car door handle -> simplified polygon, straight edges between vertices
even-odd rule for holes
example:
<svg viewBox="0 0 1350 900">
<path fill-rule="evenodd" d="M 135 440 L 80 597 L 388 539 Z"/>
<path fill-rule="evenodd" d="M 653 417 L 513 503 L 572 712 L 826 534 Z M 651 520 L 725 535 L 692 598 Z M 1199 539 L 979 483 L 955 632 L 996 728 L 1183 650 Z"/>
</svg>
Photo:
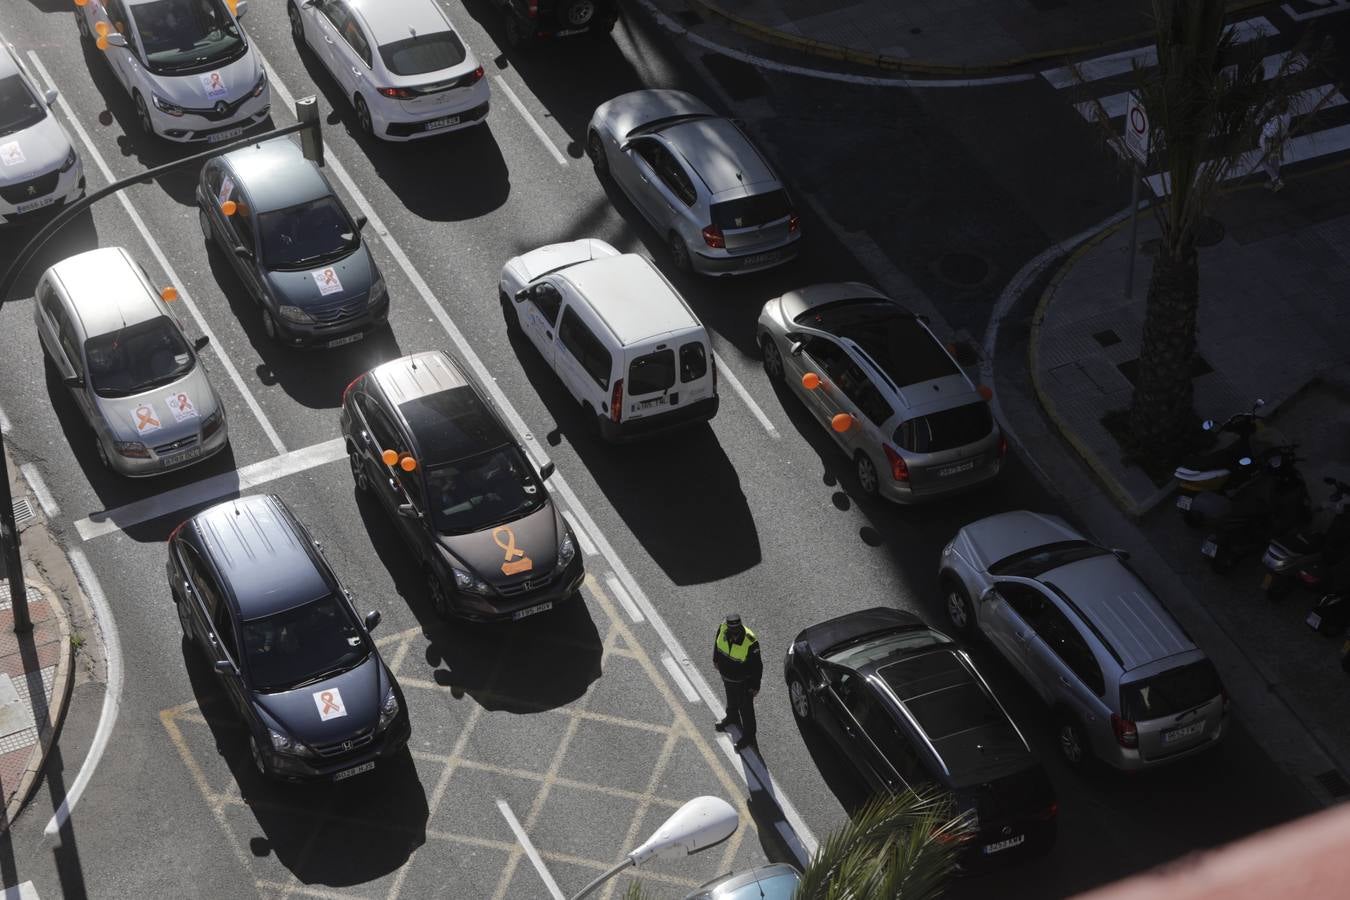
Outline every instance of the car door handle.
<svg viewBox="0 0 1350 900">
<path fill-rule="evenodd" d="M 645 184 L 649 184 L 650 183 L 648 178 L 643 175 L 639 175 L 641 181 Z"/>
<path fill-rule="evenodd" d="M 354 75 L 361 78 L 362 73 L 357 67 L 353 66 L 351 70 Z"/>
<path fill-rule="evenodd" d="M 324 35 L 324 41 L 330 45 L 334 43 L 331 37 L 327 35 Z"/>
</svg>

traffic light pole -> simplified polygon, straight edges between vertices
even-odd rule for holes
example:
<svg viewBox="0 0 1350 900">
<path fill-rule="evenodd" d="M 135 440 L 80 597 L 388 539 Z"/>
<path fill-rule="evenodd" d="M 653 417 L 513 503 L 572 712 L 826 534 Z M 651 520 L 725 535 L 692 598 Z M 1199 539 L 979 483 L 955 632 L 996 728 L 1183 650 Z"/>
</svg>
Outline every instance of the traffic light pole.
<svg viewBox="0 0 1350 900">
<path fill-rule="evenodd" d="M 136 176 L 110 184 L 67 206 L 47 223 L 22 249 L 0 279 L 0 309 L 4 304 L 18 277 L 41 249 L 66 224 L 98 201 L 133 185 L 150 182 L 162 175 L 237 149 L 298 132 L 302 134 L 302 149 L 306 157 L 323 166 L 323 146 L 321 124 L 315 97 L 304 97 L 295 102 L 297 123 L 225 144 L 145 171 Z M 8 462 L 4 452 L 3 436 L 0 434 L 0 541 L 12 605 L 15 633 L 29 631 L 32 627 L 27 605 L 26 585 L 23 577 L 19 535 L 15 519 L 9 480 Z"/>
</svg>

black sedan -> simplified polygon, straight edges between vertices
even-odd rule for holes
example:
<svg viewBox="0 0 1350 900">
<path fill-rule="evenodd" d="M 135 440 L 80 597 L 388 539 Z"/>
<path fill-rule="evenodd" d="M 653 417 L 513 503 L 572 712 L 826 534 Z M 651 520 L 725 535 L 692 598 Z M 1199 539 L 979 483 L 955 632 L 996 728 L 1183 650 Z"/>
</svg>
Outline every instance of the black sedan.
<svg viewBox="0 0 1350 900">
<path fill-rule="evenodd" d="M 933 784 L 952 793 L 958 810 L 971 814 L 977 832 L 959 861 L 966 870 L 1045 852 L 1054 842 L 1057 805 L 1048 777 L 1024 738 L 966 654 L 948 636 L 929 628 L 913 615 L 884 608 L 874 608 L 840 617 L 801 631 L 787 653 L 784 670 L 794 714 L 803 726 L 817 726 L 838 746 L 874 791 L 896 792 Z"/>
</svg>

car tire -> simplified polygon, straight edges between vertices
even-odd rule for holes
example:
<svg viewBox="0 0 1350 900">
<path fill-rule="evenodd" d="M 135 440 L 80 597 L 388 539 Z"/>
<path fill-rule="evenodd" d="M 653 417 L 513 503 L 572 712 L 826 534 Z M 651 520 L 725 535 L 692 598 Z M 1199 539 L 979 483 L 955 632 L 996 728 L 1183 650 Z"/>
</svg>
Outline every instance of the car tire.
<svg viewBox="0 0 1350 900">
<path fill-rule="evenodd" d="M 294 2 L 288 2 L 287 7 L 287 12 L 290 23 L 291 33 L 294 42 L 302 51 L 305 47 L 305 43 L 303 21 L 299 10 Z"/>
<path fill-rule="evenodd" d="M 428 565 L 424 572 L 428 596 L 436 615 L 442 619 L 450 619 L 452 615 L 451 605 L 443 584 L 433 568 Z"/>
<path fill-rule="evenodd" d="M 249 746 L 250 756 L 253 762 L 255 769 L 261 776 L 265 777 L 269 774 L 267 770 L 259 747 L 257 741 L 256 736 L 250 734 L 249 741 Z"/>
<path fill-rule="evenodd" d="M 1081 723 L 1070 713 L 1061 713 L 1056 718 L 1055 735 L 1061 758 L 1071 769 L 1080 770 L 1087 766 L 1091 759 L 1091 747 Z"/>
<path fill-rule="evenodd" d="M 355 94 L 353 100 L 353 105 L 359 129 L 363 135 L 374 136 L 373 120 L 368 106 L 366 102 L 359 94 Z"/>
<path fill-rule="evenodd" d="M 950 625 L 962 637 L 970 638 L 978 634 L 978 628 L 971 599 L 965 587 L 953 577 L 947 577 L 942 580 L 945 607 Z"/>
<path fill-rule="evenodd" d="M 781 383 L 785 381 L 785 367 L 781 352 L 772 336 L 768 334 L 763 334 L 760 340 L 762 365 L 766 375 L 772 383 Z"/>
<path fill-rule="evenodd" d="M 596 15 L 597 9 L 595 0 L 564 0 L 558 21 L 566 28 L 575 28 L 586 27 L 592 23 Z"/>
<path fill-rule="evenodd" d="M 813 724 L 811 712 L 811 703 L 809 691 L 800 676 L 794 673 L 789 673 L 786 678 L 790 703 L 794 716 L 798 722 L 804 725 Z"/>
<path fill-rule="evenodd" d="M 370 481 L 360 454 L 352 446 L 348 444 L 348 457 L 355 487 L 358 493 L 364 494 L 370 491 Z"/>
<path fill-rule="evenodd" d="M 114 472 L 114 470 L 109 456 L 102 440 L 95 436 L 95 442 L 96 450 L 99 461 L 104 468 L 110 472 Z"/>
<path fill-rule="evenodd" d="M 688 273 L 692 271 L 692 264 L 688 248 L 684 241 L 677 233 L 672 231 L 668 236 L 667 241 L 668 249 L 673 267 L 681 273 Z"/>
<path fill-rule="evenodd" d="M 879 477 L 875 465 L 865 453 L 859 451 L 855 456 L 855 472 L 861 491 L 868 496 L 876 496 L 879 489 Z"/>
<path fill-rule="evenodd" d="M 262 307 L 261 314 L 263 329 L 265 335 L 269 341 L 279 343 L 281 339 L 280 336 L 280 330 L 275 318 L 269 309 Z"/>
<path fill-rule="evenodd" d="M 499 299 L 509 335 L 519 335 L 523 333 L 521 315 L 518 309 L 504 290 L 499 290 Z"/>
<path fill-rule="evenodd" d="M 142 94 L 138 91 L 134 93 L 134 100 L 138 121 L 144 134 L 151 137 L 155 137 L 152 121 Z"/>
<path fill-rule="evenodd" d="M 215 239 L 208 214 L 205 210 L 199 207 L 199 223 L 206 246 L 209 250 L 215 246 Z"/>
<path fill-rule="evenodd" d="M 608 178 L 610 174 L 609 164 L 603 142 L 598 132 L 592 129 L 588 134 L 586 152 L 592 163 L 595 174 L 602 180 Z"/>
</svg>

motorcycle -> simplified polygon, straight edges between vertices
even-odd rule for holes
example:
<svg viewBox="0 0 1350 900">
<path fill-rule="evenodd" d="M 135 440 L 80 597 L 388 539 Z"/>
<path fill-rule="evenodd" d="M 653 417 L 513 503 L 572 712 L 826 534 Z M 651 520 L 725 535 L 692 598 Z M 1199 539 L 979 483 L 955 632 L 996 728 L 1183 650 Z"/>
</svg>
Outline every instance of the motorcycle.
<svg viewBox="0 0 1350 900">
<path fill-rule="evenodd" d="M 1267 571 L 1262 578 L 1262 588 L 1269 599 L 1276 600 L 1282 597 L 1299 582 L 1315 589 L 1323 582 L 1323 569 L 1350 554 L 1350 485 L 1328 476 L 1323 481 L 1332 488 L 1332 495 L 1309 525 L 1271 541 L 1261 560 Z"/>
<path fill-rule="evenodd" d="M 1230 496 L 1211 492 L 1198 495 L 1191 511 L 1213 527 L 1201 546 L 1201 554 L 1209 558 L 1214 572 L 1227 572 L 1241 556 L 1256 552 L 1267 545 L 1274 535 L 1284 533 L 1306 522 L 1310 514 L 1309 497 L 1305 482 L 1295 466 L 1294 446 L 1272 449 L 1265 455 L 1260 473 Z"/>
<path fill-rule="evenodd" d="M 1174 471 L 1173 476 L 1178 482 L 1181 494 L 1177 501 L 1177 507 L 1184 512 L 1190 508 L 1193 495 L 1203 492 L 1235 488 L 1256 473 L 1251 458 L 1283 442 L 1283 438 L 1255 414 L 1266 402 L 1258 397 L 1249 411 L 1234 414 L 1217 427 L 1212 419 L 1205 420 L 1201 426 L 1204 431 L 1215 436 L 1216 442 L 1210 449 L 1187 458 Z"/>
<path fill-rule="evenodd" d="M 1311 608 L 1305 620 L 1306 624 L 1315 631 L 1327 637 L 1333 637 L 1344 633 L 1350 624 L 1350 560 L 1344 560 L 1335 566 L 1330 585 L 1330 592 L 1322 595 Z"/>
</svg>

